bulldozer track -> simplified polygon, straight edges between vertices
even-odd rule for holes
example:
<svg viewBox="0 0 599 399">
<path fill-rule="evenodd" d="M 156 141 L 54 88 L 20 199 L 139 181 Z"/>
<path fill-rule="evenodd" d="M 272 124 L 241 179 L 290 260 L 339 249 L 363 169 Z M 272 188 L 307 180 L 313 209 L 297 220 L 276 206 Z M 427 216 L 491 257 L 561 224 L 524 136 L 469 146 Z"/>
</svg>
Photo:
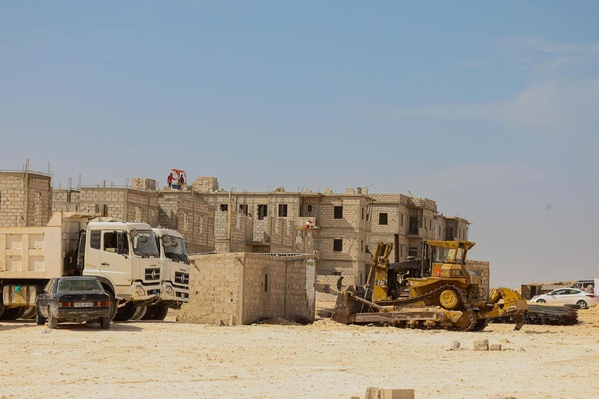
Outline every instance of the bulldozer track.
<svg viewBox="0 0 599 399">
<path fill-rule="evenodd" d="M 471 305 L 468 299 L 467 294 L 464 290 L 456 286 L 450 284 L 446 284 L 422 295 L 406 299 L 398 299 L 390 301 L 379 301 L 375 304 L 383 306 L 393 306 L 397 308 L 401 306 L 419 302 L 437 296 L 442 292 L 446 290 L 451 290 L 457 293 L 464 308 L 469 318 L 469 324 L 465 327 L 461 328 L 455 325 L 447 328 L 451 330 L 466 331 L 475 330 L 477 326 L 477 319 L 475 310 Z M 487 324 L 485 322 L 482 328 Z"/>
</svg>

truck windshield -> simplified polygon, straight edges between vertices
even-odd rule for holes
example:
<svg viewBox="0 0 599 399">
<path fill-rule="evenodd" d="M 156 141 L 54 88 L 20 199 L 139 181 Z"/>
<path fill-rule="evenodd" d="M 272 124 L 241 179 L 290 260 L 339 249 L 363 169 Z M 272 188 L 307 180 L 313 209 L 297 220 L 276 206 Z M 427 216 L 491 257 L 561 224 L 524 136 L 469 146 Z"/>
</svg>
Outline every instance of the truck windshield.
<svg viewBox="0 0 599 399">
<path fill-rule="evenodd" d="M 143 231 L 136 230 L 131 233 L 131 237 L 133 249 L 134 254 L 144 257 L 159 257 L 158 247 L 156 245 L 155 237 L 153 231 Z"/>
<path fill-rule="evenodd" d="M 181 238 L 169 236 L 169 240 L 164 240 L 164 250 L 166 258 L 176 261 L 186 263 L 184 264 L 189 264 L 186 250 L 185 241 Z"/>
</svg>

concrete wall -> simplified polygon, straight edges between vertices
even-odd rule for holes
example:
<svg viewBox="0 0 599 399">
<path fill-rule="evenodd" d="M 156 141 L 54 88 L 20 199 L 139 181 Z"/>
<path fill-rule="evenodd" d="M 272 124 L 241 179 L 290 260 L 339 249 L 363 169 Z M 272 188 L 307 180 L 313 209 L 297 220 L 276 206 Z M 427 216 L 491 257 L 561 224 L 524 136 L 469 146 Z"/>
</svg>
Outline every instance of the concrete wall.
<svg viewBox="0 0 599 399">
<path fill-rule="evenodd" d="M 314 297 L 314 280 L 307 282 L 307 272 L 306 263 L 309 259 L 304 256 L 287 256 L 283 254 L 278 256 L 249 253 L 229 253 L 225 254 L 191 255 L 190 302 L 183 305 L 178 320 L 187 322 L 222 325 L 250 324 L 265 318 L 282 318 L 290 320 L 314 321 L 315 303 L 308 300 L 310 296 Z"/>
<path fill-rule="evenodd" d="M 159 213 L 158 220 L 158 225 L 179 231 L 184 236 L 189 254 L 198 253 L 213 252 L 215 249 L 215 213 L 213 207 L 200 197 L 188 191 L 168 190 L 163 190 L 157 193 L 158 209 Z"/>
<path fill-rule="evenodd" d="M 465 266 L 468 271 L 473 271 L 480 276 L 482 281 L 481 284 L 487 291 L 488 294 L 490 286 L 490 263 L 487 261 L 467 260 Z"/>
<path fill-rule="evenodd" d="M 24 171 L 22 172 L 4 172 L 0 173 L 0 226 L 44 226 L 49 220 L 51 216 L 52 191 L 50 175 L 33 172 Z"/>
<path fill-rule="evenodd" d="M 370 261 L 370 255 L 366 251 L 367 237 L 370 232 L 370 222 L 368 216 L 368 206 L 369 198 L 361 195 L 356 195 L 351 194 L 328 194 L 321 197 L 319 209 L 319 214 L 317 218 L 320 229 L 315 231 L 316 248 L 319 252 L 320 258 L 317 271 L 319 275 L 335 275 L 339 273 L 346 275 L 358 275 L 363 272 L 365 265 Z M 342 218 L 335 218 L 335 207 L 342 207 Z M 335 240 L 341 240 L 341 251 L 335 249 Z"/>
</svg>

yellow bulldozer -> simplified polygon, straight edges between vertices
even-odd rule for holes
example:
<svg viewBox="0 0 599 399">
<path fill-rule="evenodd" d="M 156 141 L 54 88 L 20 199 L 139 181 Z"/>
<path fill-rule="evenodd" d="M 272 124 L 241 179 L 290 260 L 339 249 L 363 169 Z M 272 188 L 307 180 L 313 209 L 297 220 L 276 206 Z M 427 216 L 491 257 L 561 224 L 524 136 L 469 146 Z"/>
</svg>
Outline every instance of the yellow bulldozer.
<svg viewBox="0 0 599 399">
<path fill-rule="evenodd" d="M 332 316 L 333 320 L 346 324 L 375 324 L 402 327 L 432 329 L 439 328 L 462 331 L 482 331 L 491 319 L 509 317 L 515 321 L 515 329 L 519 330 L 524 323 L 524 316 L 528 309 L 527 302 L 515 291 L 505 288 L 497 288 L 488 293 L 482 286 L 478 276 L 473 276 L 465 267 L 467 252 L 475 243 L 469 241 L 456 240 L 452 241 L 429 241 L 423 242 L 421 258 L 403 262 L 388 263 L 393 244 L 379 242 L 374 251 L 366 283 L 362 286 L 350 286 L 339 293 Z"/>
</svg>

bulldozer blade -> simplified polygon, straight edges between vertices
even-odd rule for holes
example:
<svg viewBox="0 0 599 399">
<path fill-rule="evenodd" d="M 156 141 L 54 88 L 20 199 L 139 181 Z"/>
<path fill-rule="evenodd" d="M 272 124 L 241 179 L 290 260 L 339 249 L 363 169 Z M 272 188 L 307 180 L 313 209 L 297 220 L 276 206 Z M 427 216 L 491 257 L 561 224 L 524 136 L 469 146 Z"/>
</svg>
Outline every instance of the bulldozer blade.
<svg viewBox="0 0 599 399">
<path fill-rule="evenodd" d="M 348 308 L 348 301 L 351 300 L 350 296 L 347 291 L 341 291 L 338 295 L 336 301 L 335 307 L 332 314 L 331 319 L 339 323 L 345 324 L 349 324 L 349 320 L 348 317 L 349 313 Z"/>
<path fill-rule="evenodd" d="M 515 324 L 514 330 L 520 330 L 525 323 L 525 319 L 524 314 L 520 313 L 514 316 Z"/>
</svg>

